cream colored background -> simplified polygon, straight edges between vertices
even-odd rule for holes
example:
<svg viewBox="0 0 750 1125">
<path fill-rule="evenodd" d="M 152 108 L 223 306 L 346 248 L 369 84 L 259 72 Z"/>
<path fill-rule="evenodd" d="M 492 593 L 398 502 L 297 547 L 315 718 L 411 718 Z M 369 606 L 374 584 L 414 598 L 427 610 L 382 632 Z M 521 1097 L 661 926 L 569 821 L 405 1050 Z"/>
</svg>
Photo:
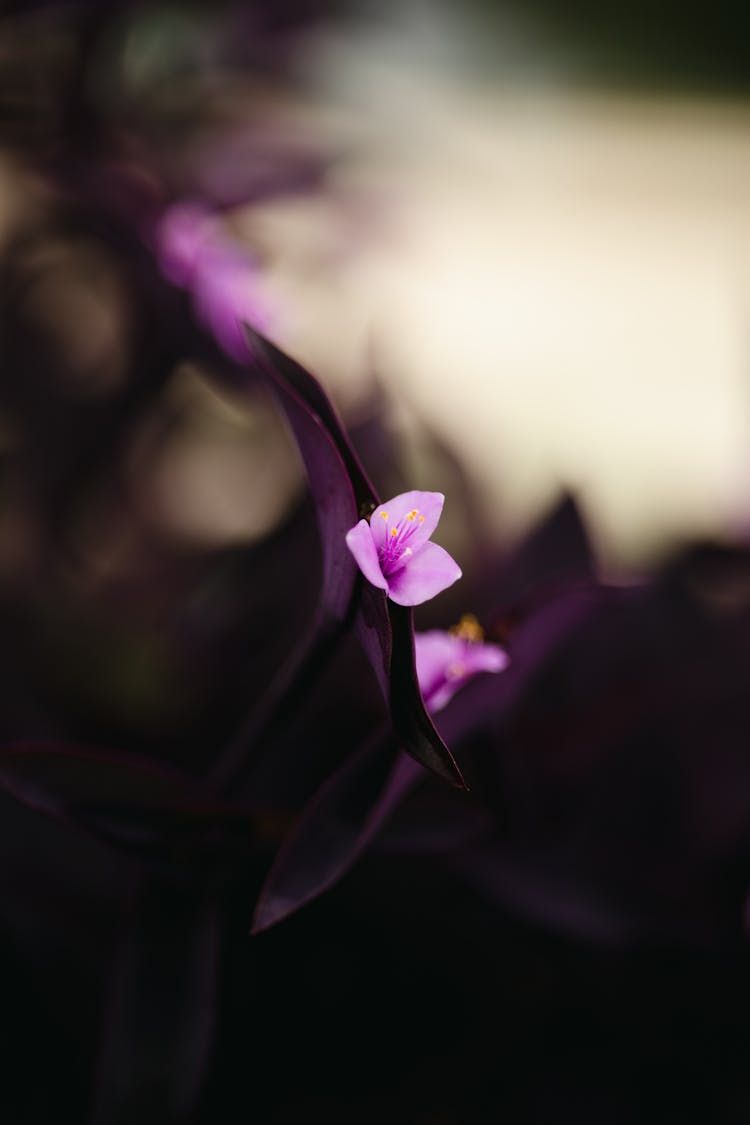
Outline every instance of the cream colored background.
<svg viewBox="0 0 750 1125">
<path fill-rule="evenodd" d="M 572 92 L 564 83 L 475 83 L 442 56 L 416 65 L 405 43 L 337 34 L 305 43 L 300 55 L 319 95 L 289 112 L 298 129 L 338 139 L 351 152 L 333 176 L 334 194 L 321 203 L 277 202 L 247 216 L 247 235 L 269 255 L 268 287 L 279 303 L 276 333 L 281 342 L 314 367 L 345 410 L 360 398 L 375 361 L 379 376 L 395 396 L 431 420 L 460 451 L 492 500 L 487 517 L 504 530 L 521 530 L 564 484 L 579 494 L 605 560 L 640 564 L 682 536 L 705 531 L 728 535 L 744 525 L 750 504 L 750 110 L 725 101 Z"/>
</svg>

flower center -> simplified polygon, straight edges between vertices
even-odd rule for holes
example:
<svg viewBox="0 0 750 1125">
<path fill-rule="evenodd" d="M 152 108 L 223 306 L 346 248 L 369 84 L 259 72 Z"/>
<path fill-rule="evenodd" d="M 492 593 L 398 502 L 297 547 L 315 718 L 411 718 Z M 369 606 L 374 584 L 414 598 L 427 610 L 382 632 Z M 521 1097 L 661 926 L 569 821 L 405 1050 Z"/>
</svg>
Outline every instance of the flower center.
<svg viewBox="0 0 750 1125">
<path fill-rule="evenodd" d="M 417 509 L 413 509 L 400 520 L 389 528 L 389 532 L 383 545 L 378 548 L 379 561 L 382 573 L 387 576 L 402 568 L 413 553 L 413 549 L 409 546 L 409 542 L 418 528 L 424 523 L 424 517 Z M 388 512 L 382 511 L 379 516 L 388 524 L 389 517 Z"/>
<path fill-rule="evenodd" d="M 472 643 L 481 642 L 484 638 L 484 632 L 477 619 L 473 614 L 464 614 L 457 625 L 454 626 L 448 631 L 453 635 L 465 641 Z"/>
</svg>

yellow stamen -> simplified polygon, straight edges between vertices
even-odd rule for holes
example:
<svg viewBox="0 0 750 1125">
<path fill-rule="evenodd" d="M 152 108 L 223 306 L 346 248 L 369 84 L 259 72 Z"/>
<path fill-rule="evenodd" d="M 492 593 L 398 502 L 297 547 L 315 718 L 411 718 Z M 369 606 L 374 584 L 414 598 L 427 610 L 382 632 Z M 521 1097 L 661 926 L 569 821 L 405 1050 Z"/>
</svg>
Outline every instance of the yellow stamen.
<svg viewBox="0 0 750 1125">
<path fill-rule="evenodd" d="M 396 537 L 398 533 L 398 531 L 396 527 L 395 527 L 391 529 L 391 533 L 392 537 Z"/>
<path fill-rule="evenodd" d="M 381 518 L 385 519 L 383 520 L 388 520 L 388 513 L 384 511 L 383 510 L 380 514 Z"/>
<path fill-rule="evenodd" d="M 450 633 L 460 638 L 470 642 L 479 642 L 483 640 L 484 636 L 484 632 L 477 619 L 473 614 L 465 614 L 461 618 L 458 624 L 454 626 L 450 629 Z"/>
<path fill-rule="evenodd" d="M 407 514 L 407 519 L 413 522 L 418 514 L 418 510 L 414 509 Z"/>
<path fill-rule="evenodd" d="M 423 523 L 425 519 L 426 518 L 422 515 L 420 515 L 419 518 L 420 523 Z"/>
</svg>

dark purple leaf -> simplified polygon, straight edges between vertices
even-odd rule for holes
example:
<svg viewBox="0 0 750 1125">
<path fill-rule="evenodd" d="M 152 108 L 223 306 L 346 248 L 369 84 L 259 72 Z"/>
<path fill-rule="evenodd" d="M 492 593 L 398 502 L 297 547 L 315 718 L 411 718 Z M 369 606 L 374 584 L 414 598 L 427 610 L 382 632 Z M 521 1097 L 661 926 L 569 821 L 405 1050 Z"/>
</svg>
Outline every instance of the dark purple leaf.
<svg viewBox="0 0 750 1125">
<path fill-rule="evenodd" d="M 549 601 L 559 592 L 564 592 L 577 582 L 591 582 L 595 577 L 595 564 L 586 529 L 574 500 L 568 496 L 563 499 L 522 541 L 509 555 L 484 568 L 476 580 L 474 609 L 486 622 L 487 626 L 504 639 L 506 632 L 513 630 L 515 623 L 527 619 L 539 604 Z"/>
<path fill-rule="evenodd" d="M 343 764 L 322 788 L 307 808 L 297 828 L 279 852 L 260 896 L 253 921 L 253 932 L 258 933 L 277 923 L 336 883 L 352 866 L 397 804 L 424 773 L 417 763 L 400 753 L 389 735 L 379 731 Z"/>
<path fill-rule="evenodd" d="M 214 800 L 178 771 L 130 755 L 79 747 L 27 744 L 4 748 L 0 753 L 0 787 L 28 807 L 49 816 L 76 824 L 99 838 L 153 860 L 172 863 L 191 858 L 211 867 L 247 850 L 252 830 L 247 813 Z"/>
<path fill-rule="evenodd" d="M 93 1125 L 129 1125 L 134 1121 L 179 1125 L 190 1120 L 207 1066 L 216 1019 L 221 928 L 215 903 L 170 883 L 146 879 L 136 893 L 129 924 L 124 931 L 114 971 L 112 995 L 102 1045 L 92 1119 Z"/>
</svg>

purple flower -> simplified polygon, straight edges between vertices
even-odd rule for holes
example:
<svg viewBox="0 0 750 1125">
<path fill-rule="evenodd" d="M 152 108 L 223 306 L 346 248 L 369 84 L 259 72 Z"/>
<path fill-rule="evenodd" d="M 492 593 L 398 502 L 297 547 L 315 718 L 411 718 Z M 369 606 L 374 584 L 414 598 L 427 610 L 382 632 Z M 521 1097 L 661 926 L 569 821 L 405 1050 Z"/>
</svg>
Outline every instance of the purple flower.
<svg viewBox="0 0 750 1125">
<path fill-rule="evenodd" d="M 411 491 L 399 495 L 377 508 L 368 521 L 364 518 L 346 534 L 346 543 L 365 577 L 375 586 L 384 590 L 393 602 L 407 606 L 418 605 L 437 595 L 461 577 L 461 570 L 453 559 L 444 549 L 429 540 L 437 525 L 445 499 L 442 493 Z"/>
<path fill-rule="evenodd" d="M 157 234 L 158 252 L 162 270 L 169 280 L 192 293 L 196 314 L 232 359 L 242 363 L 249 357 L 244 324 L 249 324 L 260 330 L 267 328 L 272 317 L 268 303 L 260 290 L 258 268 L 252 257 L 228 239 L 216 217 L 205 208 L 197 204 L 181 203 L 171 207 L 162 218 Z"/>
<path fill-rule="evenodd" d="M 465 615 L 458 626 L 449 632 L 435 630 L 415 635 L 415 655 L 418 680 L 427 709 L 433 714 L 445 707 L 462 685 L 480 672 L 501 672 L 507 667 L 509 659 L 505 650 L 494 644 L 484 642 L 482 629 L 472 615 Z"/>
</svg>

